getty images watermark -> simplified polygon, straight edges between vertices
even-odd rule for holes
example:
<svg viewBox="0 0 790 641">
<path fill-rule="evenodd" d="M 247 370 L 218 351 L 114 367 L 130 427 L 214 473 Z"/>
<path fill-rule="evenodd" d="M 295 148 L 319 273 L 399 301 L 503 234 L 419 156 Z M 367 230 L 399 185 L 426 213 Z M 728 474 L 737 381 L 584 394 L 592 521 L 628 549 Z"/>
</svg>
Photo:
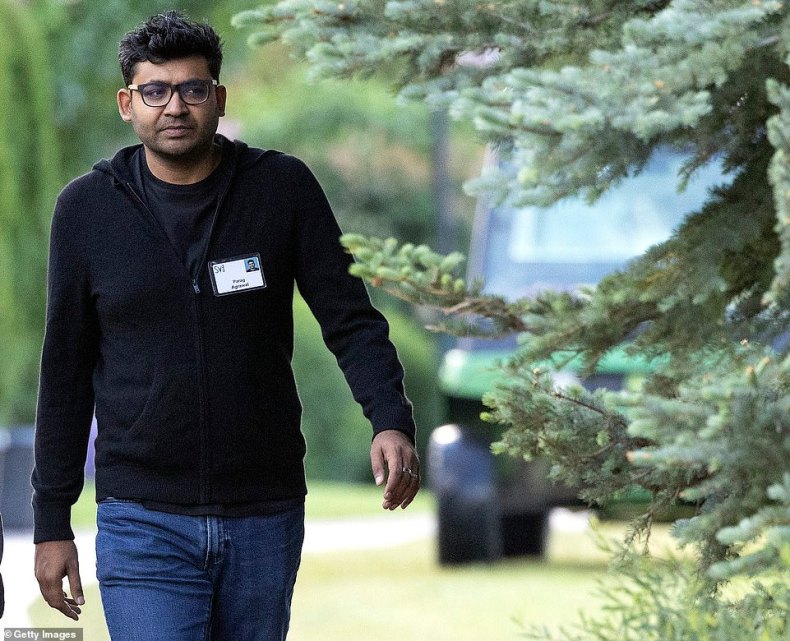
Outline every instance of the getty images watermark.
<svg viewBox="0 0 790 641">
<path fill-rule="evenodd" d="M 83 641 L 83 628 L 5 628 L 4 632 L 3 639 L 40 641 L 45 640 L 70 641 Z"/>
</svg>

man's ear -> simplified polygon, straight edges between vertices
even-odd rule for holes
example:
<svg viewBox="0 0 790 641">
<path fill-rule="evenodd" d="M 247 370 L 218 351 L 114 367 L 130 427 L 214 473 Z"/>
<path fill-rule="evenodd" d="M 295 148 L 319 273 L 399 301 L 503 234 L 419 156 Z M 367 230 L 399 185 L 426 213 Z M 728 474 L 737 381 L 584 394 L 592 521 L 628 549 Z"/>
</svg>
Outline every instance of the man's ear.
<svg viewBox="0 0 790 641">
<path fill-rule="evenodd" d="M 227 96 L 227 91 L 225 85 L 217 85 L 215 89 L 215 93 L 217 102 L 219 116 L 224 116 Z"/>
<path fill-rule="evenodd" d="M 117 93 L 117 101 L 119 113 L 122 119 L 127 122 L 131 122 L 132 116 L 131 102 L 132 100 L 131 91 L 125 88 L 121 88 Z"/>
</svg>

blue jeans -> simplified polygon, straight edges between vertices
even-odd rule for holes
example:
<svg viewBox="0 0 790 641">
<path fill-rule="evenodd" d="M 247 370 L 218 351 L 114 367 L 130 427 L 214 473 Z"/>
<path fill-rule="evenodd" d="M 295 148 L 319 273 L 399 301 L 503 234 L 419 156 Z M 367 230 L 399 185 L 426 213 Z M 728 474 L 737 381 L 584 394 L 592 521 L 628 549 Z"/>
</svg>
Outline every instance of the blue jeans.
<svg viewBox="0 0 790 641">
<path fill-rule="evenodd" d="M 177 515 L 148 509 L 133 501 L 107 499 L 99 503 L 97 515 L 98 532 L 96 540 L 97 575 L 108 628 L 113 641 L 231 641 L 284 641 L 288 631 L 291 599 L 301 556 L 304 533 L 304 507 L 264 516 L 230 517 Z"/>
</svg>

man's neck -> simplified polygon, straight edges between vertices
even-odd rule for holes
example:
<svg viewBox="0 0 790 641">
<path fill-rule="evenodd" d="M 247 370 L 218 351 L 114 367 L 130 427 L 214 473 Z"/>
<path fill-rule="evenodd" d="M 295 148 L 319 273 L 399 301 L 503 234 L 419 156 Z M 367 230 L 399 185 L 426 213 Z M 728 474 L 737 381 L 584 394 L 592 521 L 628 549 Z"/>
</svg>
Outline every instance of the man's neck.
<svg viewBox="0 0 790 641">
<path fill-rule="evenodd" d="M 145 158 L 149 171 L 158 179 L 171 184 L 194 184 L 208 177 L 221 162 L 221 149 L 218 144 L 213 144 L 201 156 L 181 159 L 173 159 L 161 156 L 145 148 Z"/>
</svg>

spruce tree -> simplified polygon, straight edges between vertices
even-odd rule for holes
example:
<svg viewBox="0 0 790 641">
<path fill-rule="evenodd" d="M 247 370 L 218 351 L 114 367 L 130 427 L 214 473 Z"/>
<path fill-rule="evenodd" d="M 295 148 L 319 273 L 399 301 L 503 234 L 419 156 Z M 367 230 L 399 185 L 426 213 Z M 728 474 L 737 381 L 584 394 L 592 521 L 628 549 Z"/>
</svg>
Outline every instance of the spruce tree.
<svg viewBox="0 0 790 641">
<path fill-rule="evenodd" d="M 461 278 L 461 256 L 438 256 L 427 247 L 354 235 L 343 241 L 357 259 L 354 273 L 398 296 L 445 311 L 445 330 L 470 331 L 469 315 L 492 319 L 487 332 L 522 332 L 523 348 L 505 365 L 507 377 L 488 397 L 488 419 L 507 428 L 496 450 L 525 458 L 548 456 L 554 478 L 582 486 L 585 499 L 603 504 L 627 488 L 641 487 L 653 494 L 654 506 L 637 526 L 648 527 L 655 509 L 683 498 L 700 506 L 695 517 L 675 523 L 676 537 L 697 549 L 700 580 L 688 580 L 670 603 L 657 600 L 640 621 L 639 636 L 626 633 L 629 606 L 615 603 L 612 612 L 624 614 L 619 639 L 724 639 L 737 638 L 788 638 L 790 523 L 790 257 L 790 11 L 784 2 L 765 0 L 508 1 L 450 0 L 286 0 L 237 15 L 235 24 L 253 29 L 252 44 L 281 40 L 310 63 L 315 78 L 383 75 L 394 80 L 402 100 L 420 100 L 473 123 L 484 140 L 499 147 L 509 161 L 468 184 L 471 193 L 491 193 L 498 201 L 518 205 L 547 205 L 570 195 L 593 200 L 624 179 L 639 172 L 658 148 L 675 149 L 688 158 L 678 179 L 679 189 L 701 167 L 720 161 L 728 178 L 672 236 L 608 277 L 590 294 L 549 293 L 513 302 L 484 294 Z M 628 350 L 660 364 L 641 390 L 618 394 L 555 389 L 545 363 L 560 353 L 580 359 L 588 373 L 608 351 L 634 336 Z M 736 575 L 755 582 L 745 598 L 728 602 L 714 589 Z M 660 591 L 677 571 L 641 572 L 643 591 Z M 575 638 L 604 638 L 610 623 L 592 622 Z"/>
</svg>

